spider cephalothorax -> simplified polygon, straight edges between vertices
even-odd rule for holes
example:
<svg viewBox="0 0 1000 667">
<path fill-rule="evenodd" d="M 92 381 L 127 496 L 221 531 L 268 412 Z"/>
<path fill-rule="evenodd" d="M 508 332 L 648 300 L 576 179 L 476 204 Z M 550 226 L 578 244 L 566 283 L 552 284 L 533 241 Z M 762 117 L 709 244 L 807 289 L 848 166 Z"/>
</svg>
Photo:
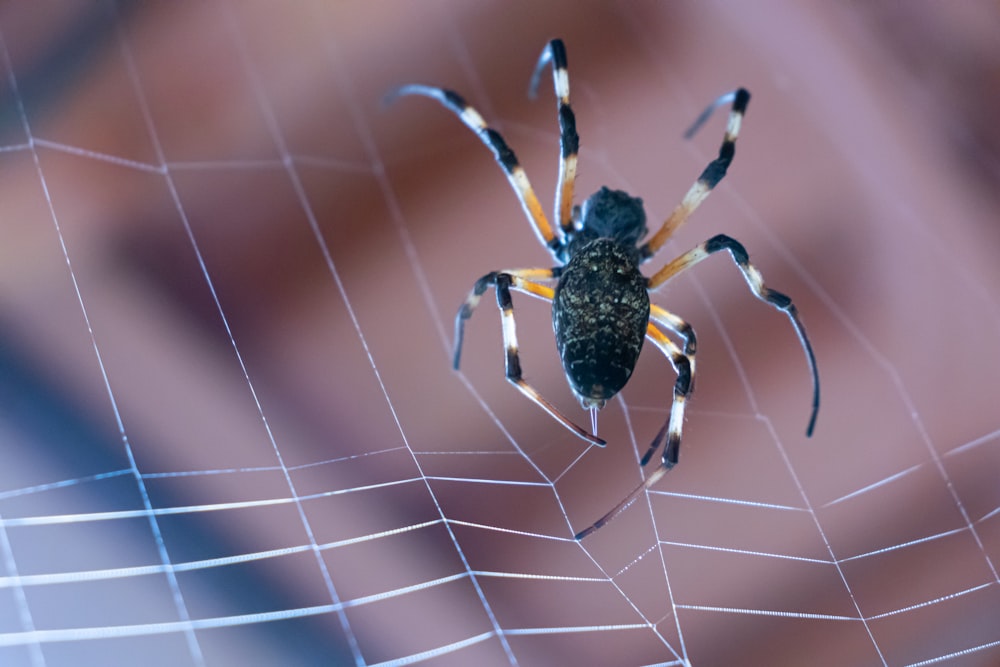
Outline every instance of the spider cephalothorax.
<svg viewBox="0 0 1000 667">
<path fill-rule="evenodd" d="M 622 190 L 612 190 L 605 186 L 588 198 L 581 207 L 574 209 L 574 225 L 564 238 L 556 253 L 556 258 L 564 264 L 579 247 L 599 238 L 613 239 L 629 251 L 632 262 L 637 265 L 641 262 L 636 244 L 647 234 L 645 209 L 641 198 L 633 197 Z"/>
<path fill-rule="evenodd" d="M 403 86 L 390 93 L 388 100 L 408 93 L 434 98 L 455 113 L 492 150 L 542 243 L 549 249 L 558 265 L 552 268 L 510 269 L 490 272 L 478 280 L 456 316 L 454 367 L 459 365 L 464 327 L 488 287 L 494 286 L 502 316 L 507 379 L 566 428 L 593 445 L 605 446 L 605 441 L 572 422 L 522 378 L 510 290 L 524 292 L 551 301 L 556 343 L 568 383 L 585 408 L 599 409 L 628 383 L 646 337 L 669 359 L 676 373 L 670 414 L 641 461 L 644 467 L 664 441 L 660 466 L 610 512 L 575 537 L 580 540 L 612 519 L 678 462 L 684 407 L 693 387 L 696 341 L 692 328 L 678 316 L 650 302 L 648 293 L 717 251 L 728 251 L 755 296 L 788 315 L 806 354 L 813 380 L 813 401 L 806 435 L 811 435 L 819 407 L 819 384 L 814 355 L 791 299 L 767 287 L 744 248 L 736 239 L 719 234 L 672 260 L 647 279 L 638 267 L 655 255 L 726 174 L 734 155 L 735 143 L 750 96 L 742 87 L 720 97 L 699 117 L 686 136 L 691 136 L 719 105 L 732 104 L 726 131 L 718 156 L 711 161 L 658 231 L 640 246 L 647 232 L 643 201 L 624 192 L 603 187 L 578 207 L 572 206 L 579 141 L 569 100 L 569 83 L 565 46 L 556 38 L 545 47 L 532 77 L 528 95 L 533 97 L 545 66 L 551 62 L 560 126 L 561 159 L 554 209 L 559 228 L 553 229 L 515 155 L 498 132 L 490 127 L 476 110 L 454 91 L 415 84 Z M 664 328 L 683 340 L 683 349 L 663 332 Z M 555 280 L 555 288 L 541 283 Z"/>
</svg>

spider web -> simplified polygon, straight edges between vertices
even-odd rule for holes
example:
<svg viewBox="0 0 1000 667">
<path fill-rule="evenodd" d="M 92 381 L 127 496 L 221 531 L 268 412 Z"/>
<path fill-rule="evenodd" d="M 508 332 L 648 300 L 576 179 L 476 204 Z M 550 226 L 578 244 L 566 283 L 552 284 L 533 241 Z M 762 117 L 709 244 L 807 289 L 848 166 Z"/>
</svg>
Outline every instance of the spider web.
<svg viewBox="0 0 1000 667">
<path fill-rule="evenodd" d="M 520 6 L 411 5 L 277 5 L 220 1 L 194 4 L 80 4 L 43 16 L 14 4 L 0 12 L 0 70 L 5 78 L 0 130 L 0 366 L 0 661 L 3 665 L 440 664 L 995 664 L 1000 654 L 1000 426 L 996 418 L 998 330 L 996 204 L 923 124 L 948 115 L 876 40 L 879 15 L 774 4 L 768 12 L 661 4 Z M 652 221 L 662 219 L 708 160 L 721 135 L 718 119 L 687 144 L 678 136 L 707 100 L 739 83 L 754 92 L 732 174 L 663 253 L 669 257 L 723 230 L 744 241 L 769 284 L 795 297 L 817 351 L 825 395 L 814 439 L 803 438 L 809 403 L 807 370 L 787 322 L 752 298 L 728 260 L 709 261 L 654 297 L 695 325 L 699 336 L 697 391 L 687 413 L 680 465 L 621 516 L 579 544 L 571 539 L 643 479 L 638 458 L 667 415 L 673 375 L 650 346 L 627 389 L 599 417 L 607 449 L 587 448 L 503 382 L 499 324 L 488 302 L 470 322 L 461 374 L 450 371 L 451 317 L 475 278 L 492 268 L 548 264 L 484 147 L 440 107 L 405 99 L 386 111 L 377 102 L 392 85 L 409 80 L 454 86 L 503 130 L 544 201 L 553 190 L 557 151 L 554 103 L 529 103 L 522 94 L 538 51 L 555 34 L 565 38 L 583 147 L 578 199 L 605 183 L 643 196 Z M 544 395 L 585 424 L 561 377 L 546 306 L 515 294 L 524 370 Z M 947 23 L 970 39 L 997 17 L 966 14 Z M 982 147 L 972 157 L 995 179 L 996 157 Z M 910 18 L 934 18 L 928 5 Z"/>
</svg>

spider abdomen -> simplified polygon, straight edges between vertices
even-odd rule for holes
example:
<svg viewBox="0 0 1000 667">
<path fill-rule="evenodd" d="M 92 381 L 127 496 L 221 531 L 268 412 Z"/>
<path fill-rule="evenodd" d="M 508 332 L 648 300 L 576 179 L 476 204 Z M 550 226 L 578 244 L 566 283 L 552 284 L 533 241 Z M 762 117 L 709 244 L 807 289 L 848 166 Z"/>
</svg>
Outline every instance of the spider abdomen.
<svg viewBox="0 0 1000 667">
<path fill-rule="evenodd" d="M 650 306 L 646 282 L 625 246 L 612 239 L 598 238 L 575 252 L 562 270 L 553 298 L 553 324 L 557 346 L 567 380 L 584 407 L 600 407 L 624 387 L 634 369 L 642 347 L 649 318 Z"/>
</svg>

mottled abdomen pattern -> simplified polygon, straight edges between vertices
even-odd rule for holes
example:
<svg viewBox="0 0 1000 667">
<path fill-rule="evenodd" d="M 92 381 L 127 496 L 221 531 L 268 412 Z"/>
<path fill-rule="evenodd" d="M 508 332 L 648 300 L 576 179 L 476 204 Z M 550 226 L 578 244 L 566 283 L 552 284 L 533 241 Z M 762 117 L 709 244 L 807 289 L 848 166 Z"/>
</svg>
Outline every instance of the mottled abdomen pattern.
<svg viewBox="0 0 1000 667">
<path fill-rule="evenodd" d="M 650 312 L 650 304 L 645 279 L 624 247 L 612 239 L 600 238 L 591 242 L 574 254 L 562 270 L 553 300 L 553 322 L 557 346 L 567 378 L 584 407 L 600 407 L 625 385 L 633 370 L 641 350 Z"/>
</svg>

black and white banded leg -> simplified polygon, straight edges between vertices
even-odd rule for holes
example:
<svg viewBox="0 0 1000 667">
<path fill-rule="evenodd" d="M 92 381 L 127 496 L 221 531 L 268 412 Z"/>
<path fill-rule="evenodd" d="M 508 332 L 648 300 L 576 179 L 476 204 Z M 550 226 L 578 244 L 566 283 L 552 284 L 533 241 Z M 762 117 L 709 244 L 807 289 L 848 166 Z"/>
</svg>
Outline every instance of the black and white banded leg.
<svg viewBox="0 0 1000 667">
<path fill-rule="evenodd" d="M 693 359 L 687 355 L 651 322 L 647 328 L 646 336 L 670 361 L 677 375 L 669 417 L 641 462 L 644 467 L 661 442 L 665 440 L 661 464 L 640 484 L 619 503 L 591 526 L 575 535 L 575 540 L 581 540 L 603 526 L 629 507 L 639 496 L 642 492 L 651 487 L 676 465 L 679 459 L 679 451 L 685 406 L 693 387 Z"/>
<path fill-rule="evenodd" d="M 385 103 L 391 103 L 400 96 L 411 95 L 419 95 L 435 99 L 458 116 L 463 123 L 472 130 L 493 153 L 497 162 L 503 170 L 523 209 L 539 239 L 554 255 L 560 246 L 560 241 L 547 218 L 523 168 L 519 163 L 515 154 L 500 134 L 488 125 L 481 115 L 457 93 L 450 90 L 418 84 L 408 84 L 392 90 L 385 98 Z"/>
<path fill-rule="evenodd" d="M 639 249 L 641 262 L 646 261 L 655 255 L 671 236 L 691 215 L 725 176 L 735 154 L 735 144 L 750 97 L 749 91 L 741 88 L 718 97 L 699 117 L 684 136 L 691 137 L 708 118 L 715 109 L 728 103 L 732 104 L 723 141 L 717 157 L 711 161 L 658 231 Z"/>
<path fill-rule="evenodd" d="M 547 44 L 538 61 L 529 85 L 529 97 L 535 99 L 544 67 L 551 62 L 555 92 L 558 104 L 558 116 L 560 128 L 560 140 L 561 154 L 554 213 L 564 235 L 569 235 L 573 230 L 573 219 L 572 212 L 579 146 L 579 137 L 576 130 L 575 116 L 569 103 L 569 83 L 567 59 L 565 46 L 561 40 L 557 39 Z"/>
<path fill-rule="evenodd" d="M 603 447 L 606 441 L 582 429 L 563 414 L 523 379 L 520 361 L 511 293 L 511 289 L 527 293 L 551 302 L 555 291 L 550 287 L 539 284 L 534 280 L 550 280 L 554 278 L 554 271 L 550 269 L 524 269 L 492 272 L 480 278 L 457 313 L 455 325 L 455 344 L 453 362 L 455 370 L 459 369 L 465 321 L 471 317 L 483 294 L 491 285 L 495 288 L 498 306 L 501 312 L 503 341 L 505 350 L 506 379 L 527 397 L 561 424 L 580 438 L 592 444 Z"/>
<path fill-rule="evenodd" d="M 782 293 L 767 287 L 759 270 L 750 263 L 748 253 L 742 244 L 727 235 L 719 234 L 673 260 L 658 271 L 648 280 L 649 289 L 653 291 L 675 276 L 697 264 L 716 252 L 727 250 L 742 273 L 749 287 L 756 297 L 784 313 L 792 323 L 807 358 L 812 377 L 813 387 L 812 409 L 806 432 L 807 436 L 811 436 L 814 429 L 820 402 L 819 380 L 815 357 L 813 350 L 800 319 L 796 308 L 789 297 Z"/>
<path fill-rule="evenodd" d="M 693 328 L 684 320 L 656 304 L 650 304 L 650 319 L 655 322 L 674 332 L 684 340 L 683 354 L 687 359 L 690 378 L 687 390 L 690 395 L 694 390 L 695 368 L 695 357 L 697 345 L 696 338 Z M 661 429 L 653 440 L 640 462 L 641 466 L 646 466 L 658 448 L 668 428 L 670 421 L 668 420 Z"/>
</svg>

